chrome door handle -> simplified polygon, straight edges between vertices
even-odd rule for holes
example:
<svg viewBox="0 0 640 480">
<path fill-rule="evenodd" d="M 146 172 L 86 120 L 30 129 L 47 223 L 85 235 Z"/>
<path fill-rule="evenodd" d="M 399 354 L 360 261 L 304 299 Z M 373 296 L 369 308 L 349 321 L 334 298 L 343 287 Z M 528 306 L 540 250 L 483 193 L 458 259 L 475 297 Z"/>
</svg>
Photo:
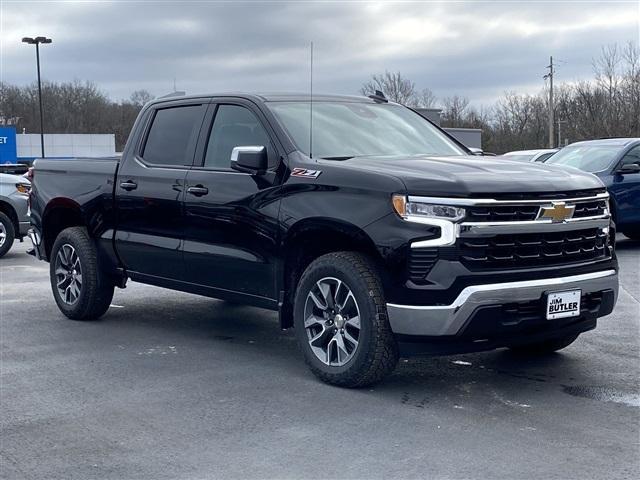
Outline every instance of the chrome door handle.
<svg viewBox="0 0 640 480">
<path fill-rule="evenodd" d="M 198 186 L 192 186 L 187 188 L 187 193 L 191 194 L 195 196 L 203 196 L 208 194 L 208 188 L 205 187 L 200 185 L 196 185 Z"/>
<path fill-rule="evenodd" d="M 137 183 L 134 182 L 130 180 L 123 182 L 120 183 L 120 188 L 121 188 L 127 191 L 135 190 L 137 187 Z"/>
</svg>

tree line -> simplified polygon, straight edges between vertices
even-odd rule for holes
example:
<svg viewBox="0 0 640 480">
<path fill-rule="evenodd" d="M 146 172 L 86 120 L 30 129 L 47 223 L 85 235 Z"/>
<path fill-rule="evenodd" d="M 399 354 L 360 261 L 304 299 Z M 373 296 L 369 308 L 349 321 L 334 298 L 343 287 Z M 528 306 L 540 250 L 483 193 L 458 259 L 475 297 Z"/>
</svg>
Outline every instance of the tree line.
<svg viewBox="0 0 640 480">
<path fill-rule="evenodd" d="M 92 82 L 77 81 L 60 83 L 42 82 L 42 94 L 45 123 L 45 133 L 115 133 L 116 149 L 122 151 L 132 126 L 142 106 L 154 97 L 145 90 L 138 90 L 132 93 L 128 100 L 114 102 Z M 18 86 L 0 82 L 0 125 L 14 125 L 18 132 L 35 133 L 40 132 L 38 93 L 37 83 L 25 86 Z"/>
<path fill-rule="evenodd" d="M 575 83 L 565 82 L 554 87 L 554 146 L 583 140 L 606 137 L 640 137 L 640 49 L 637 44 L 629 43 L 624 46 L 614 45 L 603 47 L 598 57 L 592 61 L 593 79 Z M 534 95 L 507 92 L 491 106 L 478 108 L 471 106 L 468 97 L 456 95 L 439 99 L 428 89 L 417 90 L 414 82 L 404 77 L 398 72 L 387 72 L 371 76 L 371 80 L 363 84 L 360 93 L 368 95 L 379 89 L 391 100 L 413 108 L 441 107 L 441 123 L 442 127 L 477 128 L 482 129 L 483 148 L 488 152 L 503 153 L 514 150 L 548 147 L 549 92 L 546 88 Z"/>
<path fill-rule="evenodd" d="M 588 139 L 619 136 L 640 137 L 640 49 L 637 44 L 631 43 L 624 46 L 613 45 L 602 48 L 599 56 L 593 60 L 593 79 L 574 83 L 557 83 L 554 91 L 555 143 L 560 144 Z M 418 89 L 414 82 L 402 76 L 399 71 L 373 75 L 362 86 L 360 93 L 367 95 L 380 89 L 391 100 L 413 108 L 442 107 L 441 122 L 443 127 L 482 128 L 483 147 L 487 152 L 502 153 L 513 150 L 547 147 L 548 143 L 548 92 L 545 88 L 535 95 L 507 92 L 492 105 L 487 107 L 473 107 L 467 97 L 456 95 L 440 99 L 428 88 Z M 113 101 L 93 83 L 77 81 L 60 83 L 43 82 L 43 101 L 46 133 L 115 133 L 116 149 L 122 150 L 140 108 L 154 96 L 145 90 L 136 90 L 128 100 Z M 0 124 L 16 125 L 18 132 L 39 133 L 39 113 L 37 84 L 22 86 L 0 83 Z"/>
</svg>

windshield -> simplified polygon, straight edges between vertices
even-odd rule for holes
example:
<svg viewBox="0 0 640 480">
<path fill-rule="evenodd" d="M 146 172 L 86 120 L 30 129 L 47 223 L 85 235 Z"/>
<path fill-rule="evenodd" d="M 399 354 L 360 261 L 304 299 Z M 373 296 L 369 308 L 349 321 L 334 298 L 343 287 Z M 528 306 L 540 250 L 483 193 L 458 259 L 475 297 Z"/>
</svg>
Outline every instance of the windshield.
<svg viewBox="0 0 640 480">
<path fill-rule="evenodd" d="M 374 104 L 351 102 L 321 102 L 313 102 L 313 142 L 312 151 L 314 158 L 344 159 L 359 156 L 403 155 L 408 156 L 424 154 L 446 156 L 468 154 L 427 121 L 413 111 L 399 105 L 389 104 Z M 306 102 L 276 102 L 267 104 L 288 132 L 298 149 L 309 156 L 310 114 L 310 105 Z"/>
<path fill-rule="evenodd" d="M 620 150 L 620 146 L 610 145 L 583 145 L 585 146 L 566 147 L 556 153 L 544 163 L 571 166 L 589 172 L 599 172 L 607 169 L 613 162 L 617 154 Z"/>
</svg>

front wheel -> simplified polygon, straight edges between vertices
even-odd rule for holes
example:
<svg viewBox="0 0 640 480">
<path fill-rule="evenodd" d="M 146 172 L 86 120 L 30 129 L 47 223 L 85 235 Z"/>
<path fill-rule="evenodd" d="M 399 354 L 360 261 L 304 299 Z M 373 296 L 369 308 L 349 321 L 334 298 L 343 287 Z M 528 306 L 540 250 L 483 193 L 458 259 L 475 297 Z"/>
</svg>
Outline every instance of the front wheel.
<svg viewBox="0 0 640 480">
<path fill-rule="evenodd" d="M 324 382 L 344 387 L 365 387 L 379 382 L 395 368 L 398 360 L 398 348 L 388 321 L 381 280 L 372 261 L 362 254 L 354 252 L 337 252 L 321 256 L 310 264 L 301 277 L 296 292 L 294 306 L 294 322 L 297 339 L 306 361 L 313 373 Z"/>
<path fill-rule="evenodd" d="M 511 350 L 519 354 L 528 355 L 543 355 L 552 353 L 567 347 L 573 343 L 578 337 L 578 335 L 571 335 L 565 337 L 534 343 L 515 346 L 510 347 Z"/>
<path fill-rule="evenodd" d="M 10 218 L 4 213 L 0 212 L 0 258 L 4 256 L 11 248 L 13 244 L 15 237 L 15 232 L 14 225 Z"/>
<path fill-rule="evenodd" d="M 61 312 L 69 318 L 75 320 L 88 320 L 95 319 L 103 315 L 109 308 L 114 292 L 114 285 L 110 278 L 102 272 L 99 263 L 95 243 L 84 227 L 72 227 L 64 230 L 59 234 L 51 250 L 50 263 L 50 279 L 54 297 Z"/>
</svg>

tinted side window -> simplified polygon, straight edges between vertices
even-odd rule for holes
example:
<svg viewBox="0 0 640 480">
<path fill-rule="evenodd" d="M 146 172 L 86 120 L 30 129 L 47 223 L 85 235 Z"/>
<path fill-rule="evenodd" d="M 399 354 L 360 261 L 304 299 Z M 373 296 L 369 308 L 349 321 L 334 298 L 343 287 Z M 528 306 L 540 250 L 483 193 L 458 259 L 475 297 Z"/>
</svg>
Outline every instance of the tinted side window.
<svg viewBox="0 0 640 480">
<path fill-rule="evenodd" d="M 219 105 L 208 141 L 204 163 L 204 167 L 215 169 L 229 169 L 232 149 L 237 146 L 266 146 L 270 158 L 274 158 L 272 146 L 268 135 L 258 118 L 247 108 L 235 105 Z"/>
<path fill-rule="evenodd" d="M 202 121 L 204 109 L 201 105 L 195 106 L 184 106 L 161 109 L 156 111 L 145 145 L 142 156 L 145 161 L 153 164 L 166 165 L 191 165 L 192 159 L 187 157 L 196 140 Z"/>
<path fill-rule="evenodd" d="M 640 146 L 633 147 L 623 158 L 621 163 L 621 167 L 622 165 L 638 163 L 640 164 Z"/>
</svg>

